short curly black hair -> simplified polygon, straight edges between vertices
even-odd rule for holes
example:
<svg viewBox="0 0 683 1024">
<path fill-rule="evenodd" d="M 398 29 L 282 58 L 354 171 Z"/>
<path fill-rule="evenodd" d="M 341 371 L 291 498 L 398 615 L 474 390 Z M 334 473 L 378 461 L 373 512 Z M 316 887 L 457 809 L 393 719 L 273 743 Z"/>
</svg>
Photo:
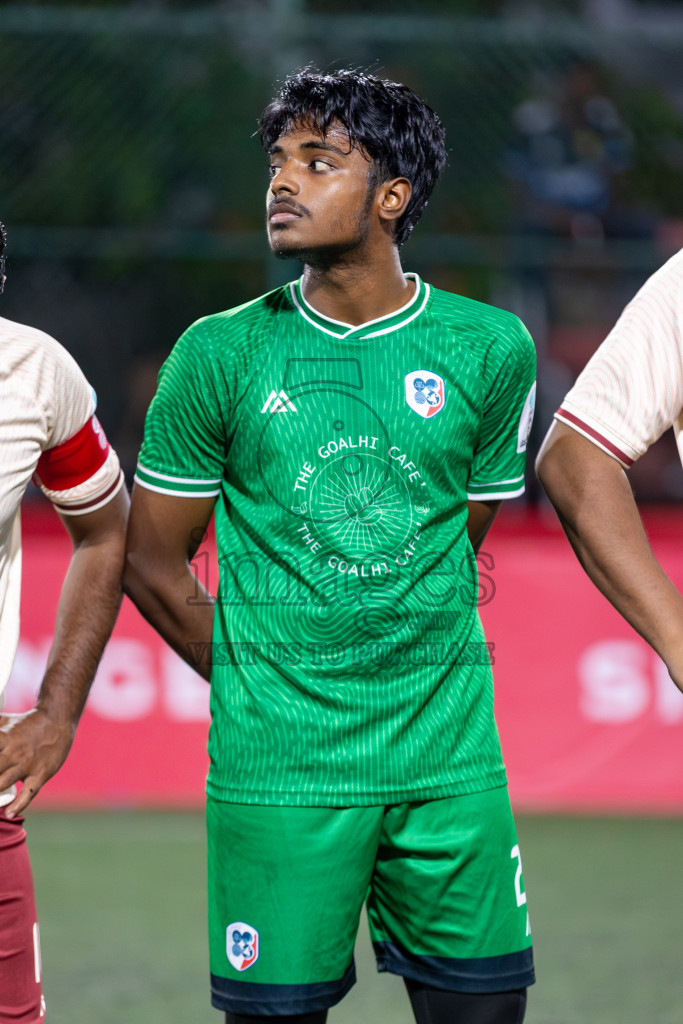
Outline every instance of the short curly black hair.
<svg viewBox="0 0 683 1024">
<path fill-rule="evenodd" d="M 377 184 L 395 177 L 406 177 L 412 184 L 412 194 L 407 209 L 397 224 L 395 240 L 398 247 L 404 243 L 424 211 L 435 184 L 446 163 L 445 132 L 439 116 L 409 87 L 361 71 L 349 69 L 323 74 L 311 68 L 305 68 L 285 80 L 275 98 L 265 109 L 259 122 L 259 133 L 263 148 L 269 152 L 279 138 L 293 125 L 312 123 L 324 136 L 334 122 L 341 123 L 348 133 L 351 144 L 362 147 L 374 164 L 373 179 Z"/>
<path fill-rule="evenodd" d="M 0 295 L 4 289 L 5 277 L 6 244 L 7 241 L 7 237 L 5 225 L 0 221 Z"/>
</svg>

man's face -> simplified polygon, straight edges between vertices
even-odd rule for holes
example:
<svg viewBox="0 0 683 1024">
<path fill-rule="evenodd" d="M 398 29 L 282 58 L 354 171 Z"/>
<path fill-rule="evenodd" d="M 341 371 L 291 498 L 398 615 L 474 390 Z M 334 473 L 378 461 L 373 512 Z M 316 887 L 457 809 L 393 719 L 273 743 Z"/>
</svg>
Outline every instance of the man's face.
<svg viewBox="0 0 683 1024">
<path fill-rule="evenodd" d="M 267 228 L 270 245 L 275 255 L 281 258 L 297 258 L 311 264 L 325 265 L 360 247 L 368 237 L 374 190 L 369 189 L 370 160 L 357 148 L 350 146 L 347 132 L 340 126 L 332 126 L 324 137 L 312 126 L 293 126 L 278 139 L 270 153 L 270 184 L 267 195 Z"/>
</svg>

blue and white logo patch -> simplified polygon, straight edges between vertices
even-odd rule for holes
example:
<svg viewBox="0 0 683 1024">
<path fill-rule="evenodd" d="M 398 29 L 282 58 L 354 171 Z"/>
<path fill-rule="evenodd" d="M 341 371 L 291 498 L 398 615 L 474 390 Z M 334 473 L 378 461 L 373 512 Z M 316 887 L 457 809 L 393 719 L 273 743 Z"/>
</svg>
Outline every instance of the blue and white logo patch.
<svg viewBox="0 0 683 1024">
<path fill-rule="evenodd" d="M 426 370 L 416 370 L 405 375 L 405 386 L 406 400 L 411 409 L 424 418 L 432 417 L 443 409 L 445 402 L 445 386 L 442 377 L 432 371 Z"/>
<path fill-rule="evenodd" d="M 259 933 L 251 926 L 243 922 L 233 922 L 226 927 L 226 951 L 229 962 L 237 971 L 244 971 L 255 963 L 259 955 Z"/>
</svg>

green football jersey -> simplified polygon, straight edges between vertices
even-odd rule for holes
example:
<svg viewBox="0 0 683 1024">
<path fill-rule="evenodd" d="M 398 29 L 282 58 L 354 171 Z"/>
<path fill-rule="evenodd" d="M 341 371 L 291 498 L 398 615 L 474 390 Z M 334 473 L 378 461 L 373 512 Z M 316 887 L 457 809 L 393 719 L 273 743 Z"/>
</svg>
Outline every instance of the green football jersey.
<svg viewBox="0 0 683 1024">
<path fill-rule="evenodd" d="M 305 301 L 299 280 L 242 306 L 198 321 L 180 339 L 160 372 L 158 389 L 148 413 L 136 482 L 170 496 L 217 496 L 215 518 L 220 576 L 212 642 L 210 766 L 207 788 L 212 798 L 237 802 L 300 805 L 369 805 L 428 799 L 503 785 L 505 776 L 494 718 L 491 661 L 477 610 L 478 580 L 475 557 L 466 533 L 467 501 L 506 498 L 522 494 L 526 445 L 533 412 L 535 349 L 527 332 L 515 315 L 429 286 L 414 275 L 414 298 L 395 313 L 355 327 L 322 316 Z"/>
</svg>

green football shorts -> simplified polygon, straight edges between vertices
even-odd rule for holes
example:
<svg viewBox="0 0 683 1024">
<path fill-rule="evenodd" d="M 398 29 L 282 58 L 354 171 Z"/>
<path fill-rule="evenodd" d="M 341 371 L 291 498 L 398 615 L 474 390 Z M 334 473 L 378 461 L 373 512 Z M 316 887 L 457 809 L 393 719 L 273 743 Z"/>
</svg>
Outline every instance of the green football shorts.
<svg viewBox="0 0 683 1024">
<path fill-rule="evenodd" d="M 526 987 L 534 982 L 532 947 L 519 848 L 506 787 L 474 794 L 403 805 L 341 808 L 239 805 L 207 800 L 209 940 L 213 1006 L 221 1010 L 248 1015 L 295 1015 L 328 1008 L 338 1002 L 355 982 L 353 951 L 363 903 L 367 900 L 368 917 L 379 971 L 389 971 L 438 988 L 472 993 L 503 991 Z"/>
</svg>

